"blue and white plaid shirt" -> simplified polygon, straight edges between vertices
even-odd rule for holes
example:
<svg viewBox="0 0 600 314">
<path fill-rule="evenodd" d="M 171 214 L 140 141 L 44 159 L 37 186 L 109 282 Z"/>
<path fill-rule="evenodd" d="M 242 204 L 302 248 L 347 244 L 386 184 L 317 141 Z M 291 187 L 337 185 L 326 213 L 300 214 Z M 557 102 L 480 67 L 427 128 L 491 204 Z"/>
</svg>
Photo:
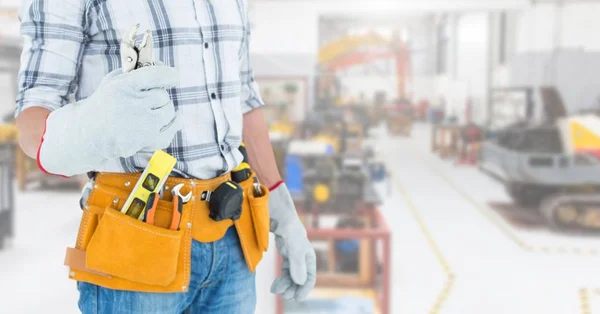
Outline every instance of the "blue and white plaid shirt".
<svg viewBox="0 0 600 314">
<path fill-rule="evenodd" d="M 247 14 L 247 0 L 179 0 L 175 1 L 147 0 L 22 0 L 20 16 L 24 47 L 21 60 L 16 116 L 28 107 L 39 106 L 54 110 L 67 104 L 72 95 L 77 100 L 85 99 L 93 93 L 105 75 L 121 66 L 119 46 L 122 34 L 139 22 L 141 30 L 151 29 L 154 41 L 154 52 L 156 59 L 179 70 L 181 85 L 168 91 L 184 125 L 166 151 L 178 159 L 175 172 L 185 177 L 212 178 L 235 168 L 241 161 L 242 157 L 238 150 L 242 135 L 242 115 L 254 108 L 264 105 L 255 82 L 249 60 L 249 45 L 250 29 Z M 132 157 L 109 161 L 98 170 L 112 172 L 141 172 L 151 157 L 150 153 L 139 153 Z"/>
</svg>

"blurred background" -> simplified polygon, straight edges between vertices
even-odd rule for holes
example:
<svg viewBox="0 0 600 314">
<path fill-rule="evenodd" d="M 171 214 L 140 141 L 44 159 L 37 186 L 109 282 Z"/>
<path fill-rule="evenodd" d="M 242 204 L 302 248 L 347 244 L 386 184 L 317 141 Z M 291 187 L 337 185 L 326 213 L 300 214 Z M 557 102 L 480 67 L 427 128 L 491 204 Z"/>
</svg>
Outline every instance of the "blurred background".
<svg viewBox="0 0 600 314">
<path fill-rule="evenodd" d="M 252 61 L 264 101 L 279 168 L 289 186 L 318 257 L 318 285 L 304 303 L 285 302 L 267 292 L 280 266 L 273 246 L 257 271 L 258 313 L 265 314 L 517 313 L 600 314 L 600 51 L 600 0 L 250 0 L 250 14 L 253 26 Z M 56 179 L 41 174 L 15 143 L 17 135 L 12 121 L 21 43 L 17 17 L 18 0 L 0 0 L 0 117 L 4 117 L 0 130 L 0 313 L 77 313 L 77 290 L 63 265 L 64 249 L 74 243 L 81 213 L 77 202 L 84 179 Z"/>
</svg>

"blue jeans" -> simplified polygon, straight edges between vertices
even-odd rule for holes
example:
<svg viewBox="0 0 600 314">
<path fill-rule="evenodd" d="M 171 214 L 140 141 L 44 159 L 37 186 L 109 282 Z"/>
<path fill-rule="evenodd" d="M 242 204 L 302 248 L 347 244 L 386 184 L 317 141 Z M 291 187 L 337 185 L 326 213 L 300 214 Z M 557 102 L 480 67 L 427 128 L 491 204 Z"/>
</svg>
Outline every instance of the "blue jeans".
<svg viewBox="0 0 600 314">
<path fill-rule="evenodd" d="M 163 294 L 155 293 L 144 293 L 106 289 L 89 283 L 79 282 L 78 287 L 80 298 L 78 304 L 82 313 L 87 314 L 201 314 L 250 314 L 254 313 L 256 303 L 255 280 L 255 275 L 248 270 L 240 245 L 239 239 L 234 227 L 231 227 L 223 238 L 213 243 L 192 242 L 192 262 L 191 277 L 188 293 Z"/>
</svg>

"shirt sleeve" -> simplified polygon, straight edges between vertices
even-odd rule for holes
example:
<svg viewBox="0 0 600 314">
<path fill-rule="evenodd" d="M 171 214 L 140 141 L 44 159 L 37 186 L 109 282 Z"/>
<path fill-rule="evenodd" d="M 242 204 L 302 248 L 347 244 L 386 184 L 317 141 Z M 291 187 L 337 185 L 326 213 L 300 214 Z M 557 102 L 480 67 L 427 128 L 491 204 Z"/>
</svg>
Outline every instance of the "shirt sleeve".
<svg viewBox="0 0 600 314">
<path fill-rule="evenodd" d="M 246 21 L 246 34 L 241 51 L 241 65 L 240 69 L 241 89 L 241 99 L 242 113 L 246 113 L 252 110 L 265 105 L 265 104 L 260 95 L 258 83 L 255 80 L 250 58 L 250 48 L 249 50 L 251 35 L 250 23 Z"/>
<path fill-rule="evenodd" d="M 21 63 L 18 82 L 15 117 L 29 107 L 43 107 L 52 111 L 61 107 L 69 102 L 69 97 L 76 91 L 77 75 L 85 39 L 85 5 L 84 0 L 22 0 L 19 15 L 21 22 L 20 32 L 23 39 L 23 49 L 21 55 Z"/>
</svg>

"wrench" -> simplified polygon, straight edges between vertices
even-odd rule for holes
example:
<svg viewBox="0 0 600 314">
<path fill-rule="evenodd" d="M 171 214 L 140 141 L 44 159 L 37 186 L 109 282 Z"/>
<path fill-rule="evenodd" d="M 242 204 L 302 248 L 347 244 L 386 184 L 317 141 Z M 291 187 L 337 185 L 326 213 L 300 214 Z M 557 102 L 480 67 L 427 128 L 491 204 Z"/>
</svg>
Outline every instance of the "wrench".
<svg viewBox="0 0 600 314">
<path fill-rule="evenodd" d="M 180 190 L 185 186 L 183 183 L 175 186 L 171 189 L 171 194 L 172 192 L 173 197 L 179 196 L 182 200 L 184 204 L 190 201 L 190 200 L 192 196 L 192 192 L 189 192 L 187 195 L 183 196 Z"/>
</svg>

